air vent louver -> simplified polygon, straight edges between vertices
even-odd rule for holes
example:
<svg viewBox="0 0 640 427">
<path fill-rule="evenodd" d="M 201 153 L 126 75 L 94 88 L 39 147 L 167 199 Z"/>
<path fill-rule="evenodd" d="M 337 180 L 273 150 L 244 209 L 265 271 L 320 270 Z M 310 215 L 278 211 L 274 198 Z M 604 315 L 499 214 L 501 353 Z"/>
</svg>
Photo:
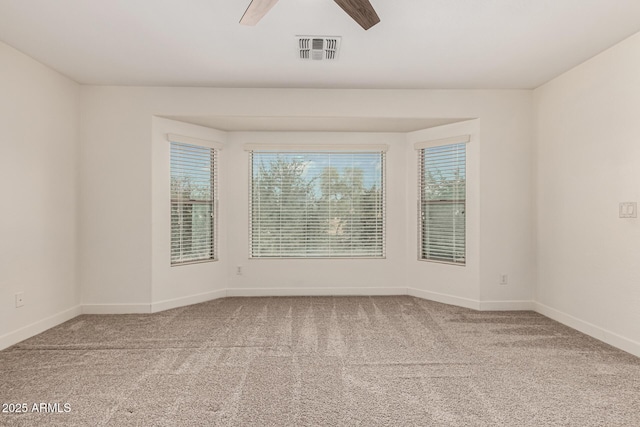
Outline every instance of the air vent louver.
<svg viewBox="0 0 640 427">
<path fill-rule="evenodd" d="M 303 60 L 337 60 L 341 39 L 340 37 L 314 36 L 297 36 L 297 46 L 299 58 Z"/>
</svg>

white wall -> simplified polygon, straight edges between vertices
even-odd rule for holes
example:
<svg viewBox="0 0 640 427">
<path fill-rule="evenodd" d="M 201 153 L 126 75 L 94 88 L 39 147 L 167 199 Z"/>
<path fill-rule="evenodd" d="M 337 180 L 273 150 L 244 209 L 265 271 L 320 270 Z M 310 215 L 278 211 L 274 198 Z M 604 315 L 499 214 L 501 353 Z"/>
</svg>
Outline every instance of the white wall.
<svg viewBox="0 0 640 427">
<path fill-rule="evenodd" d="M 89 306 L 87 312 L 100 312 L 91 305 L 106 306 L 105 311 L 110 311 L 109 304 L 131 304 L 131 311 L 148 311 L 151 300 L 151 176 L 152 118 L 133 97 L 123 97 L 106 89 L 82 86 L 81 91 L 80 146 L 79 253 L 79 277 L 82 290 L 82 304 Z M 87 96 L 96 89 L 103 93 L 102 97 Z"/>
<path fill-rule="evenodd" d="M 481 194 L 478 243 L 482 254 L 475 277 L 467 286 L 446 288 L 446 273 L 438 283 L 423 280 L 424 272 L 417 272 L 411 277 L 390 276 L 398 270 L 398 259 L 414 256 L 400 240 L 407 241 L 406 227 L 399 231 L 393 224 L 387 231 L 390 247 L 388 260 L 364 261 L 354 270 L 351 262 L 321 260 L 287 263 L 287 269 L 280 268 L 281 261 L 247 260 L 246 239 L 246 162 L 240 144 L 249 137 L 266 141 L 285 138 L 286 134 L 231 134 L 223 155 L 230 155 L 231 166 L 227 178 L 229 189 L 241 188 L 244 192 L 236 200 L 229 197 L 227 224 L 219 224 L 228 234 L 229 252 L 228 277 L 230 289 L 265 288 L 332 288 L 336 286 L 370 287 L 395 287 L 397 283 L 426 291 L 433 289 L 456 298 L 472 297 L 492 301 L 526 301 L 531 299 L 533 280 L 532 259 L 534 255 L 531 204 L 531 91 L 335 90 L 167 88 L 82 87 L 81 214 L 81 278 L 84 304 L 102 306 L 132 304 L 131 310 L 142 310 L 156 298 L 152 263 L 152 175 L 152 116 L 358 117 L 371 118 L 444 118 L 461 117 L 480 118 L 481 142 L 478 146 L 477 161 Z M 408 200 L 415 200 L 415 192 L 407 187 L 407 178 L 398 173 L 409 147 L 406 141 L 389 153 L 389 177 L 395 187 L 389 187 L 389 203 L 391 216 L 403 222 L 402 212 L 414 213 L 414 209 L 407 210 Z M 509 274 L 509 286 L 497 285 L 501 272 Z M 234 271 L 236 265 L 243 265 L 247 274 L 237 278 Z M 362 137 L 342 134 L 343 140 Z M 327 135 L 311 135 L 326 141 Z M 351 279 L 337 281 L 338 276 Z"/>
<path fill-rule="evenodd" d="M 273 289 L 278 289 L 277 293 L 286 295 L 305 294 L 405 294 L 404 249 L 405 194 L 403 190 L 405 169 L 404 165 L 405 139 L 404 134 L 389 133 L 285 132 L 229 132 L 227 159 L 233 166 L 230 177 L 228 191 L 235 196 L 229 199 L 228 211 L 232 213 L 227 224 L 228 229 L 233 238 L 229 240 L 229 293 L 235 295 L 275 294 Z M 242 146 L 247 143 L 268 144 L 388 144 L 389 148 L 386 155 L 386 187 L 387 191 L 386 208 L 386 259 L 343 259 L 293 260 L 249 259 L 248 234 L 249 212 L 248 200 L 249 178 L 249 156 Z M 243 268 L 243 275 L 236 275 L 236 268 L 240 264 Z"/>
<path fill-rule="evenodd" d="M 77 209 L 77 183 L 79 88 L 77 84 L 4 44 L 0 43 L 0 180 L 2 207 L 0 211 L 0 349 L 40 332 L 79 313 L 80 294 L 76 276 L 77 235 L 76 231 Z M 15 292 L 24 292 L 25 306 L 15 309 L 14 298 Z"/>
<path fill-rule="evenodd" d="M 640 34 L 637 34 L 534 91 L 537 116 L 537 240 L 538 274 L 537 299 L 543 312 L 591 334 L 640 355 L 640 219 L 618 219 L 618 202 L 640 201 Z"/>
<path fill-rule="evenodd" d="M 224 290 L 227 286 L 227 266 L 229 259 L 227 248 L 228 212 L 229 201 L 228 196 L 232 183 L 228 179 L 231 171 L 228 151 L 224 148 L 218 151 L 217 196 L 219 207 L 217 221 L 219 225 L 216 231 L 217 249 L 217 260 L 211 262 L 174 266 L 170 266 L 170 255 L 171 240 L 169 231 L 171 226 L 170 201 L 170 143 L 167 138 L 167 133 L 175 134 L 210 142 L 225 144 L 227 137 L 226 133 L 204 127 L 153 117 L 152 165 L 152 246 L 152 306 L 151 311 L 155 311 L 205 301 L 226 295 Z"/>
<path fill-rule="evenodd" d="M 481 216 L 480 203 L 480 148 L 482 141 L 479 132 L 479 119 L 413 132 L 407 134 L 406 170 L 407 210 L 405 233 L 407 237 L 405 241 L 407 255 L 404 266 L 409 281 L 406 285 L 411 289 L 417 289 L 414 295 L 479 309 L 480 293 L 480 220 Z M 466 255 L 465 265 L 455 265 L 419 260 L 419 220 L 416 212 L 419 198 L 418 171 L 418 150 L 413 146 L 417 143 L 435 141 L 469 134 L 471 139 L 466 148 Z M 455 299 L 448 298 L 455 295 Z"/>
</svg>

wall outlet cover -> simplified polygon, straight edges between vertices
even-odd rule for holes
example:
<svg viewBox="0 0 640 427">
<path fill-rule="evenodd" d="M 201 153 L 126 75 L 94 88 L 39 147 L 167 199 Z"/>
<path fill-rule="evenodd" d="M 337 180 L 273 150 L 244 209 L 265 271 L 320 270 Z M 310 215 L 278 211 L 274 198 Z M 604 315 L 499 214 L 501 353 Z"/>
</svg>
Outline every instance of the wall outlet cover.
<svg viewBox="0 0 640 427">
<path fill-rule="evenodd" d="M 622 218 L 637 218 L 637 202 L 621 202 L 619 205 L 619 217 Z"/>
</svg>

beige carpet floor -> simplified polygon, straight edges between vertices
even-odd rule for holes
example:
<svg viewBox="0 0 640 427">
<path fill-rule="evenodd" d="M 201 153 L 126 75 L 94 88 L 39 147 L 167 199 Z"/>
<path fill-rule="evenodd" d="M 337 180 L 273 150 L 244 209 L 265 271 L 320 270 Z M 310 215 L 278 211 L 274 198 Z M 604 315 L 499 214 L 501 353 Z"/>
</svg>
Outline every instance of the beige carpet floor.
<svg viewBox="0 0 640 427">
<path fill-rule="evenodd" d="M 0 413 L 0 425 L 17 426 L 59 425 L 166 426 L 508 426 L 640 426 L 640 360 L 533 312 L 478 312 L 405 296 L 393 297 L 329 297 L 229 298 L 149 315 L 84 315 L 0 352 L 0 403 L 27 403 L 28 413 Z M 58 403 L 58 413 L 32 412 L 34 403 Z"/>
</svg>

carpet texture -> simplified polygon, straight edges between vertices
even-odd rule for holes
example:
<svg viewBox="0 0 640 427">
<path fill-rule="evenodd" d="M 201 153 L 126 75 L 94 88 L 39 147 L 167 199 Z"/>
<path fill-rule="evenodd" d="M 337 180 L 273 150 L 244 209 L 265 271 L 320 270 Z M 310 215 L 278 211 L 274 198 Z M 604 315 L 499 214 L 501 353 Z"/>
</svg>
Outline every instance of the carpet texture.
<svg viewBox="0 0 640 427">
<path fill-rule="evenodd" d="M 533 312 L 479 312 L 405 296 L 391 297 L 306 297 L 228 298 L 149 315 L 83 315 L 0 352 L 0 403 L 27 403 L 27 414 L 0 413 L 0 425 L 17 426 L 63 425 L 156 426 L 353 426 L 640 426 L 640 360 Z M 33 412 L 33 404 L 49 403 L 54 413 Z"/>
</svg>

